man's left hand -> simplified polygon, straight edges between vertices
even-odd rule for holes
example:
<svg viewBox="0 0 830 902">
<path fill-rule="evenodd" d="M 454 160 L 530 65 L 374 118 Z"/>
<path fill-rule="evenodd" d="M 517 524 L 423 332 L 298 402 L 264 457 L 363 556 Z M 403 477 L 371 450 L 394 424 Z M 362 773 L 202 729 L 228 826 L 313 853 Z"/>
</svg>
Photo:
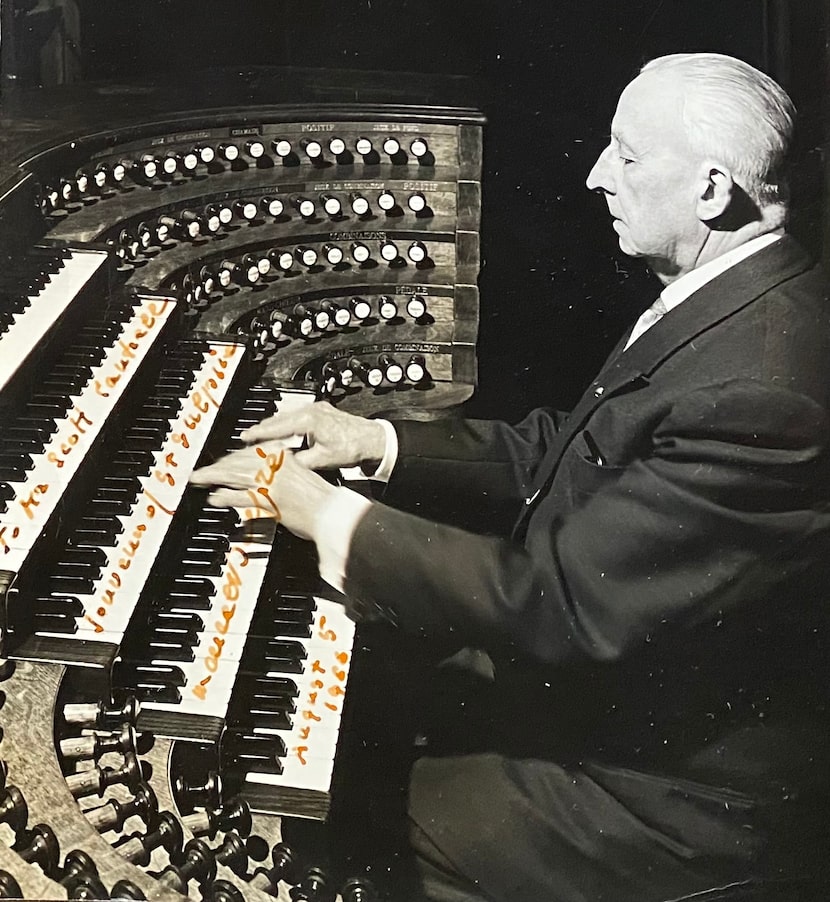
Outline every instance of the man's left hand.
<svg viewBox="0 0 830 902">
<path fill-rule="evenodd" d="M 304 539 L 315 539 L 318 514 L 337 489 L 314 472 L 298 464 L 293 458 L 293 453 L 277 441 L 265 441 L 231 453 L 210 465 L 194 471 L 190 478 L 191 484 L 216 487 L 207 500 L 214 507 L 234 507 L 242 510 L 247 518 L 270 517 L 276 519 L 292 532 Z"/>
</svg>

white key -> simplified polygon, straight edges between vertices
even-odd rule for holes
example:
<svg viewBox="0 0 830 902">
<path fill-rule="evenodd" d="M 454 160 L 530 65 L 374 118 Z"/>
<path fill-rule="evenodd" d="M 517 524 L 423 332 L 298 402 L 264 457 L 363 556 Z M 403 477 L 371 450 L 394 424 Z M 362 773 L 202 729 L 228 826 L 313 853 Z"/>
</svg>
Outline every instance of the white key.
<svg viewBox="0 0 830 902">
<path fill-rule="evenodd" d="M 28 471 L 26 480 L 20 483 L 10 483 L 16 494 L 8 502 L 6 513 L 0 515 L 0 564 L 5 569 L 18 571 L 113 410 L 138 371 L 142 362 L 162 333 L 164 325 L 176 306 L 173 300 L 145 298 L 125 324 L 106 356 L 77 396 L 73 398 L 74 403 L 41 453 L 36 456 L 32 470 Z"/>
<path fill-rule="evenodd" d="M 31 304 L 25 311 L 15 316 L 7 331 L 1 338 L 2 355 L 0 355 L 0 390 L 4 387 L 25 360 L 92 277 L 106 262 L 110 256 L 104 251 L 74 249 L 64 261 L 64 265 L 36 295 L 30 296 Z"/>
</svg>

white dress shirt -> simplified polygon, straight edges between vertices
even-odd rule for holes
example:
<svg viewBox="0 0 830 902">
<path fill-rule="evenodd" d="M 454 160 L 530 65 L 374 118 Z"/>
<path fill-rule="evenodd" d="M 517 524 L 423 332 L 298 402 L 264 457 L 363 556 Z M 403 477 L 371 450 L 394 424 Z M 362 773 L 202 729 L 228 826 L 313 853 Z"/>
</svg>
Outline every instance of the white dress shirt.
<svg viewBox="0 0 830 902">
<path fill-rule="evenodd" d="M 351 541 L 359 522 L 371 506 L 371 502 L 363 496 L 341 485 L 329 502 L 317 512 L 317 547 L 320 573 L 324 580 L 340 592 L 344 590 L 346 566 Z M 656 303 L 640 316 L 623 350 L 626 350 L 667 312 L 680 304 L 708 282 L 748 257 L 780 239 L 782 232 L 773 232 L 757 237 L 686 274 L 665 287 Z M 385 420 L 378 420 L 385 428 L 387 440 L 384 457 L 371 479 L 383 482 L 389 481 L 397 459 L 398 449 L 397 435 L 391 423 Z"/>
<path fill-rule="evenodd" d="M 759 236 L 721 255 L 684 275 L 665 286 L 656 302 L 644 312 L 636 322 L 624 348 L 626 350 L 665 314 L 677 306 L 714 278 L 748 257 L 779 240 L 782 234 L 779 230 Z"/>
</svg>

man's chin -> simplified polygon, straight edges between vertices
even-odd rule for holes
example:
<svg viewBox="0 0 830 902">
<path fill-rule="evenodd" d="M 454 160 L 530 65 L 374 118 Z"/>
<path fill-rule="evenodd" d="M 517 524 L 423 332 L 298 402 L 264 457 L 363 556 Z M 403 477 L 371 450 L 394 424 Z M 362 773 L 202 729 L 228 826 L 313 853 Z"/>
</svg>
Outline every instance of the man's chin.
<svg viewBox="0 0 830 902">
<path fill-rule="evenodd" d="M 628 230 L 624 222 L 620 219 L 614 218 L 612 224 L 613 228 L 617 233 L 619 246 L 623 253 L 630 256 L 639 256 L 639 253 L 630 241 L 627 234 Z"/>
<path fill-rule="evenodd" d="M 618 244 L 622 252 L 629 256 L 636 257 L 643 256 L 627 239 L 624 235 L 618 235 Z"/>
</svg>

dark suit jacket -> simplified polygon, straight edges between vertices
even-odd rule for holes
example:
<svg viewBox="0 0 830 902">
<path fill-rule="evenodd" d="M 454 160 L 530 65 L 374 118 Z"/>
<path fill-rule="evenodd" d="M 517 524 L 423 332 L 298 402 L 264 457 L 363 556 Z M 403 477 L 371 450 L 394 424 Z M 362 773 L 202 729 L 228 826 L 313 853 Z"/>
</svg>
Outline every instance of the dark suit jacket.
<svg viewBox="0 0 830 902">
<path fill-rule="evenodd" d="M 830 554 L 830 307 L 825 276 L 787 236 L 711 281 L 663 318 L 625 353 L 615 352 L 564 423 L 553 413 L 537 410 L 516 427 L 480 421 L 399 422 L 400 457 L 386 496 L 359 525 L 350 553 L 346 589 L 349 596 L 390 607 L 405 630 L 455 631 L 465 642 L 489 649 L 497 664 L 495 704 L 507 712 L 491 739 L 490 757 L 472 756 L 455 779 L 487 789 L 494 816 L 513 810 L 517 796 L 530 796 L 538 830 L 549 829 L 554 790 L 543 781 L 531 794 L 523 764 L 545 761 L 586 775 L 642 822 L 676 841 L 702 869 L 688 885 L 702 889 L 709 878 L 740 879 L 763 868 L 800 867 L 788 840 L 797 834 L 801 848 L 812 810 L 822 808 L 830 780 L 826 569 Z M 466 828 L 456 799 L 417 801 L 415 815 L 463 867 L 482 867 L 460 836 Z M 466 529 L 411 514 L 443 515 L 454 510 Z M 641 887 L 630 892 L 640 902 L 650 898 Z"/>
</svg>

